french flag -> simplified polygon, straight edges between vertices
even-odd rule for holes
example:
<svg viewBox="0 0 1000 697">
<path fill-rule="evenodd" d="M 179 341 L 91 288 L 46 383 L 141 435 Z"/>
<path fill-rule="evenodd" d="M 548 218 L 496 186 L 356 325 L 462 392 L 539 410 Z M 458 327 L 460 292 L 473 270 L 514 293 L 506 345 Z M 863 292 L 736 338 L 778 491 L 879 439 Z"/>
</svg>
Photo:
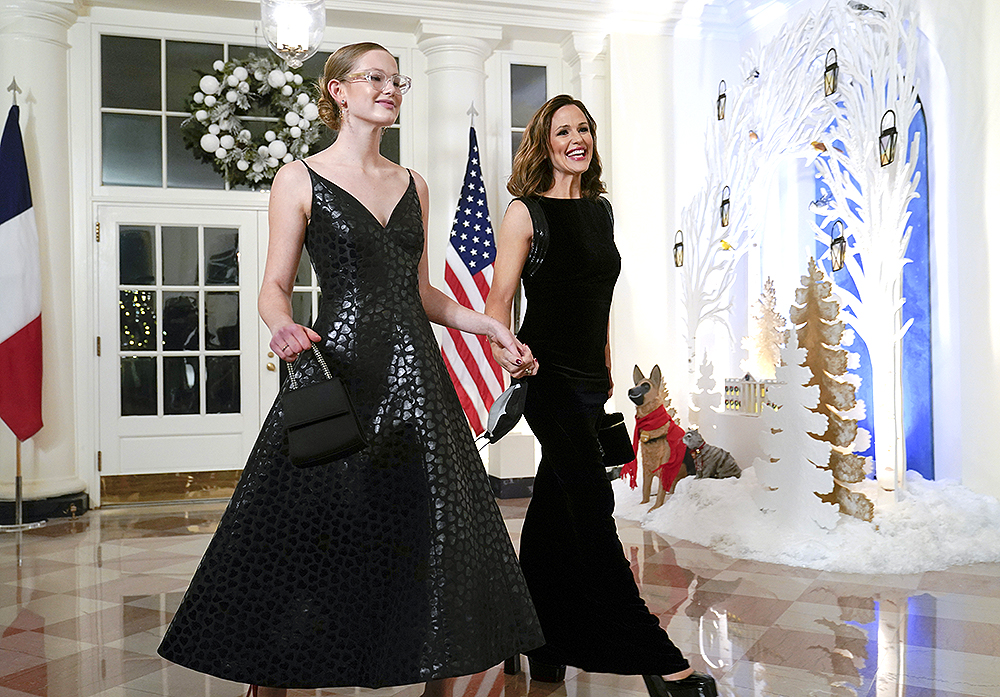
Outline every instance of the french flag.
<svg viewBox="0 0 1000 697">
<path fill-rule="evenodd" d="M 41 289 L 39 244 L 29 185 L 27 165 L 19 123 L 19 107 L 15 105 L 10 109 L 0 142 L 0 416 L 20 441 L 30 438 L 42 427 L 41 408 L 42 362 L 41 323 Z"/>
</svg>

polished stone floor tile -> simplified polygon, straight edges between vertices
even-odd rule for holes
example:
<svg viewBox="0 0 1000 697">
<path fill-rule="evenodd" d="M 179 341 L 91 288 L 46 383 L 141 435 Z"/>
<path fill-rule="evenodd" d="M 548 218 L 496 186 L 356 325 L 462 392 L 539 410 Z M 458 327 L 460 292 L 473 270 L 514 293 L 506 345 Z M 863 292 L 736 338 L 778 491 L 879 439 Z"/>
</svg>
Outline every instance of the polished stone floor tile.
<svg viewBox="0 0 1000 697">
<path fill-rule="evenodd" d="M 1000 563 L 901 576 L 831 573 L 730 558 L 689 542 L 650 532 L 623 520 L 619 525 L 625 555 L 650 609 L 696 668 L 715 675 L 722 697 L 1000 697 Z M 0 697 L 243 697 L 246 687 L 169 664 L 154 653 L 226 505 L 218 501 L 97 510 L 77 520 L 55 521 L 38 531 L 0 536 Z M 569 667 L 564 684 L 533 682 L 527 672 L 507 677 L 500 667 L 460 680 L 454 697 L 641 697 L 646 694 L 641 677 L 586 673 Z M 293 690 L 289 697 L 420 697 L 422 685 L 375 690 L 343 689 Z M 498 502 L 516 547 L 527 503 L 524 499 Z"/>
</svg>

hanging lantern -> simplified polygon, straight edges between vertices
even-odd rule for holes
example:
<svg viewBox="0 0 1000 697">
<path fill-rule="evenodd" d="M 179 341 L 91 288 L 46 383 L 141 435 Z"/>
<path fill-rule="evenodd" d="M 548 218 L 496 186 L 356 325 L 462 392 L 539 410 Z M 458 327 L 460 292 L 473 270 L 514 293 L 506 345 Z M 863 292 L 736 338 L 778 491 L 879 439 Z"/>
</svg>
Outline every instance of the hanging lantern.
<svg viewBox="0 0 1000 697">
<path fill-rule="evenodd" d="M 830 249 L 831 267 L 833 272 L 839 271 L 843 268 L 845 260 L 847 243 L 844 235 L 845 225 L 841 218 L 834 222 L 833 228 L 830 234 L 833 239 L 830 245 Z M 834 238 L 834 232 L 838 234 Z"/>
<path fill-rule="evenodd" d="M 721 224 L 724 228 L 729 225 L 730 215 L 730 186 L 725 186 L 722 193 L 722 198 L 720 206 L 720 214 Z"/>
<path fill-rule="evenodd" d="M 270 48 L 280 57 L 284 59 L 290 68 L 299 68 L 305 60 L 315 54 L 322 40 L 326 22 L 325 0 L 261 0 L 261 10 L 262 32 Z"/>
<path fill-rule="evenodd" d="M 717 119 L 721 121 L 725 119 L 726 95 L 726 84 L 724 80 L 721 80 L 719 86 L 719 94 L 717 100 Z"/>
<path fill-rule="evenodd" d="M 881 123 L 881 133 L 879 141 L 879 146 L 881 166 L 886 166 L 890 164 L 894 161 L 897 137 L 896 118 L 894 111 L 890 109 L 883 115 Z M 887 119 L 891 114 L 891 122 L 887 125 Z"/>
<path fill-rule="evenodd" d="M 837 91 L 838 87 L 839 66 L 837 60 L 837 51 L 832 47 L 827 54 L 826 61 L 826 65 L 824 73 L 824 86 L 825 96 L 831 96 Z"/>
<path fill-rule="evenodd" d="M 683 265 L 684 254 L 683 241 L 683 234 L 681 230 L 678 230 L 675 235 L 675 243 L 673 247 L 673 254 L 675 267 L 682 267 Z"/>
</svg>

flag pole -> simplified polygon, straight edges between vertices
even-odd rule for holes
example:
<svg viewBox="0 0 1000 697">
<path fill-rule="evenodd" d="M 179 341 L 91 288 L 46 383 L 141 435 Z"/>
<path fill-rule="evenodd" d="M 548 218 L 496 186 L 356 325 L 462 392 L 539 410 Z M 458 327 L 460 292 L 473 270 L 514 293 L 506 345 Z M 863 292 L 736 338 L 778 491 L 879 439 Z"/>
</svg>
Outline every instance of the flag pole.
<svg viewBox="0 0 1000 697">
<path fill-rule="evenodd" d="M 474 122 L 475 116 L 477 116 L 479 112 L 476 109 L 474 105 L 474 99 L 470 105 L 470 109 L 466 113 L 470 115 L 470 127 L 474 127 Z"/>
<path fill-rule="evenodd" d="M 0 525 L 0 531 L 5 532 L 17 532 L 44 527 L 48 522 L 44 520 L 27 523 L 23 523 L 23 505 L 21 440 L 16 438 L 16 459 L 15 490 L 14 511 L 15 521 L 13 525 Z"/>
</svg>

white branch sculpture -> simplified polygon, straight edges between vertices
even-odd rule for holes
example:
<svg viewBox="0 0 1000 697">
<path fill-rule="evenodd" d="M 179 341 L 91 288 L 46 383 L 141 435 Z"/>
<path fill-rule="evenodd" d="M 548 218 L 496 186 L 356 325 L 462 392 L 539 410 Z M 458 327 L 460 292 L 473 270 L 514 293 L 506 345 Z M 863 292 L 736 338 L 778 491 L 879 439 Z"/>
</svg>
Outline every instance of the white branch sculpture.
<svg viewBox="0 0 1000 697">
<path fill-rule="evenodd" d="M 705 148 L 709 171 L 703 188 L 681 212 L 685 259 L 681 272 L 690 393 L 694 390 L 698 332 L 706 322 L 718 322 L 729 328 L 739 264 L 760 237 L 762 201 L 774 170 L 786 156 L 826 149 L 817 162 L 831 195 L 821 223 L 815 228 L 816 238 L 829 245 L 830 235 L 823 230 L 840 217 L 853 241 L 844 264 L 857 289 L 856 294 L 837 288 L 852 317 L 849 324 L 867 344 L 872 362 L 877 476 L 884 489 L 899 487 L 905 470 L 901 415 L 900 340 L 906 328 L 901 326 L 901 276 L 909 235 L 907 206 L 916 195 L 918 179 L 913 175 L 920 138 L 906 144 L 909 127 L 919 108 L 916 83 L 917 35 L 912 0 L 870 0 L 874 8 L 853 7 L 845 0 L 830 0 L 818 14 L 810 13 L 765 46 L 746 55 L 741 64 L 742 84 L 728 86 L 725 120 L 713 119 Z M 882 117 L 892 108 L 901 146 L 892 163 L 882 167 L 879 150 Z M 823 79 L 828 49 L 836 47 L 840 83 L 834 95 L 825 96 Z M 721 190 L 727 185 L 730 192 L 730 224 L 725 228 L 720 221 Z"/>
</svg>

